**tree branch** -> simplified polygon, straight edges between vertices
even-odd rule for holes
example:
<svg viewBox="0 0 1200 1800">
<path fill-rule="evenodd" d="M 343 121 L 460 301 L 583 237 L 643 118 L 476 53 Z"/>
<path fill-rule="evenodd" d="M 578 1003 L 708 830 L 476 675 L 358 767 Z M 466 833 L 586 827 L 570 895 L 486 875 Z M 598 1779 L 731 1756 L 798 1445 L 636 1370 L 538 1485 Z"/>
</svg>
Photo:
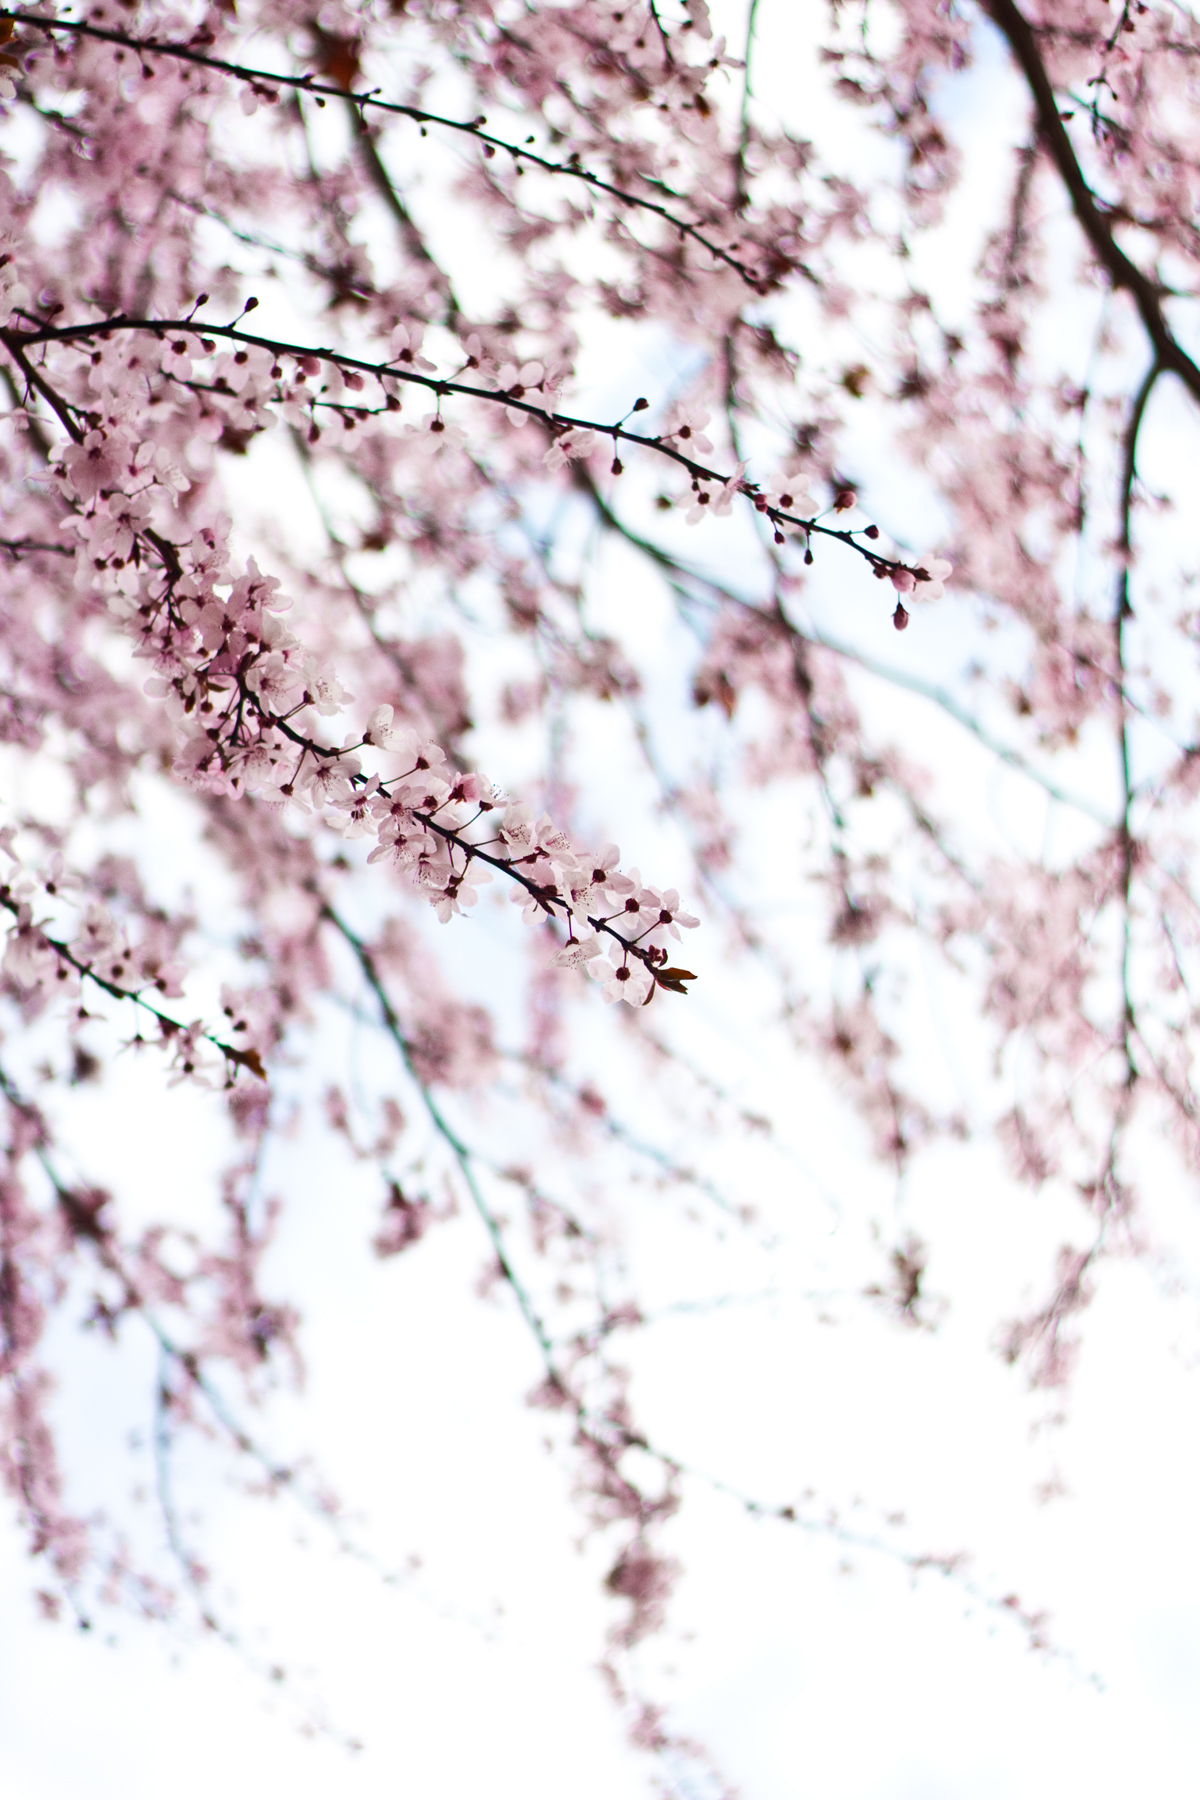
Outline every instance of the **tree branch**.
<svg viewBox="0 0 1200 1800">
<path fill-rule="evenodd" d="M 1161 285 L 1141 271 L 1115 241 L 1113 230 L 1082 171 L 1060 114 L 1053 87 L 1038 49 L 1036 33 L 1012 0 L 981 0 L 986 11 L 1006 39 L 1024 75 L 1033 98 L 1040 135 L 1068 191 L 1075 216 L 1097 258 L 1115 287 L 1131 294 L 1161 369 L 1177 374 L 1195 399 L 1200 402 L 1200 368 L 1177 342 L 1163 314 Z"/>
<path fill-rule="evenodd" d="M 462 121 L 399 103 L 382 100 L 373 92 L 349 92 L 336 84 L 318 81 L 313 75 L 287 75 L 228 62 L 189 45 L 169 44 L 82 22 L 16 11 L 7 15 L 16 23 L 49 33 L 66 31 L 133 50 L 141 56 L 162 56 L 226 74 L 266 90 L 284 86 L 302 93 L 348 101 L 358 110 L 370 109 L 464 134 L 493 149 L 507 152 L 518 164 L 523 161 L 548 173 L 572 177 L 628 206 L 652 213 L 735 272 L 755 293 L 764 294 L 779 283 L 770 273 L 758 273 L 694 225 L 658 203 L 620 188 L 574 162 L 560 163 L 482 130 L 483 120 Z"/>
<path fill-rule="evenodd" d="M 506 390 L 484 387 L 420 372 L 389 362 L 374 362 L 323 346 L 307 346 L 244 331 L 236 325 L 199 324 L 194 318 L 162 320 L 120 314 L 90 323 L 0 332 L 0 339 L 16 354 L 24 345 L 87 342 L 120 331 L 145 332 L 159 339 L 171 333 L 201 339 L 221 338 L 270 351 L 274 356 L 309 357 L 383 381 L 387 379 L 416 385 L 438 397 L 459 396 L 516 409 L 547 426 L 555 437 L 575 429 L 608 438 L 615 444 L 626 442 L 664 456 L 686 471 L 696 483 L 713 483 L 724 487 L 734 479 L 693 460 L 662 436 L 651 436 L 627 430 L 624 421 L 606 422 L 548 410 Z M 817 516 L 804 518 L 770 505 L 758 491 L 758 484 L 742 479 L 737 487 L 780 532 L 785 524 L 809 537 L 815 534 L 841 543 L 858 553 L 882 577 L 909 566 L 880 554 L 856 539 L 876 531 L 873 526 L 854 531 L 822 524 Z M 58 411 L 67 405 L 45 385 L 46 395 Z M 927 578 L 919 568 L 908 570 L 920 581 Z M 73 441 L 80 442 L 82 434 L 72 425 Z M 348 402 L 343 410 L 359 411 Z"/>
</svg>

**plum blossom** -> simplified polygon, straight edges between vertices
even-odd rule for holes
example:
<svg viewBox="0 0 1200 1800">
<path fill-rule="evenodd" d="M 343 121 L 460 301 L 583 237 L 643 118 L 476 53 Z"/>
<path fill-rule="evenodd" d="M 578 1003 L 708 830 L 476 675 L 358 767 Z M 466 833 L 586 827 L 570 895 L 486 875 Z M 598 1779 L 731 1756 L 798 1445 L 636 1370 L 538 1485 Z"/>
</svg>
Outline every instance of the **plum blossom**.
<svg viewBox="0 0 1200 1800">
<path fill-rule="evenodd" d="M 441 891 L 429 895 L 441 923 L 449 923 L 453 916 L 478 903 L 478 888 L 493 881 L 493 871 L 473 858 L 464 874 L 450 873 Z"/>
<path fill-rule="evenodd" d="M 543 462 L 546 469 L 553 472 L 563 468 L 569 460 L 583 457 L 591 453 L 595 446 L 597 435 L 594 431 L 577 428 L 571 428 L 556 435 L 554 442 L 544 454 Z"/>
<path fill-rule="evenodd" d="M 741 492 L 745 463 L 739 463 L 733 476 L 716 486 L 702 485 L 695 492 L 693 503 L 686 516 L 687 524 L 696 524 L 706 516 L 727 516 L 731 511 L 734 499 Z"/>
<path fill-rule="evenodd" d="M 942 598 L 945 592 L 945 583 L 953 572 L 953 564 L 944 558 L 929 559 L 923 564 L 924 576 L 918 575 L 915 590 L 916 596 L 923 600 L 934 600 Z"/>
<path fill-rule="evenodd" d="M 685 0 L 685 8 L 698 37 L 706 41 L 711 40 L 712 36 L 709 8 L 706 0 Z"/>
<path fill-rule="evenodd" d="M 536 847 L 538 839 L 537 828 L 530 808 L 525 804 L 513 803 L 506 807 L 501 830 L 506 841 L 513 851 L 519 854 L 527 853 Z"/>
<path fill-rule="evenodd" d="M 348 755 L 340 758 L 325 758 L 307 767 L 296 786 L 316 811 L 329 808 L 333 816 L 331 822 L 336 823 L 338 816 L 349 813 L 353 806 L 356 791 L 355 780 L 360 771 L 357 759 Z"/>
<path fill-rule="evenodd" d="M 810 515 L 815 509 L 813 498 L 806 479 L 802 474 L 785 472 L 774 474 L 762 487 L 763 498 L 773 507 L 783 512 L 801 516 Z"/>
<path fill-rule="evenodd" d="M 661 909 L 659 897 L 654 890 L 642 887 L 639 870 L 633 867 L 625 878 L 625 892 L 623 898 L 613 894 L 612 883 L 608 884 L 610 903 L 614 903 L 614 917 L 619 917 L 621 931 L 631 935 L 643 933 L 655 919 L 656 911 Z"/>
<path fill-rule="evenodd" d="M 253 384 L 268 378 L 272 359 L 269 353 L 254 345 L 220 352 L 215 359 L 213 374 L 214 384 L 218 390 L 240 395 Z"/>
<path fill-rule="evenodd" d="M 452 802 L 479 806 L 481 810 L 489 810 L 502 803 L 502 798 L 492 782 L 478 771 L 458 775 L 454 781 L 450 796 Z"/>
<path fill-rule="evenodd" d="M 424 416 L 418 424 L 406 427 L 406 435 L 419 441 L 425 455 L 436 456 L 450 450 L 462 449 L 468 444 L 467 434 L 461 426 L 446 422 L 438 411 Z"/>
<path fill-rule="evenodd" d="M 511 362 L 503 365 L 495 371 L 492 381 L 497 390 L 516 399 L 526 399 L 540 389 L 546 377 L 546 368 L 542 362 L 534 360 L 519 366 Z M 504 412 L 509 423 L 519 428 L 529 421 L 530 415 L 520 407 L 507 407 Z"/>
<path fill-rule="evenodd" d="M 403 367 L 426 373 L 435 373 L 435 365 L 420 354 L 425 329 L 419 324 L 410 321 L 396 326 L 391 335 L 390 360 Z"/>
<path fill-rule="evenodd" d="M 174 496 L 190 491 L 191 481 L 172 459 L 166 447 L 146 441 L 139 446 L 134 459 L 134 468 L 146 476 L 149 481 L 156 482 Z"/>
<path fill-rule="evenodd" d="M 632 1006 L 643 1004 L 654 989 L 654 981 L 642 963 L 596 958 L 587 961 L 586 967 L 589 977 L 601 984 L 601 993 L 606 1003 L 611 1004 L 621 1000 Z"/>
<path fill-rule="evenodd" d="M 545 365 L 539 361 L 529 361 L 519 366 L 512 362 L 503 365 L 495 372 L 494 381 L 498 390 L 515 398 L 522 398 L 527 390 L 539 388 L 545 374 Z"/>
<path fill-rule="evenodd" d="M 386 749 L 393 747 L 403 741 L 393 730 L 394 709 L 391 705 L 385 704 L 373 709 L 363 734 L 364 742 Z"/>
<path fill-rule="evenodd" d="M 301 670 L 305 691 L 320 715 L 327 717 L 336 715 L 354 697 L 345 691 L 329 663 L 320 663 L 310 654 L 303 659 Z"/>
<path fill-rule="evenodd" d="M 610 844 L 594 853 L 584 851 L 579 853 L 576 870 L 570 874 L 568 886 L 568 900 L 573 916 L 581 922 L 604 909 L 618 910 L 633 891 L 634 882 L 620 872 L 620 855 L 618 846 Z"/>
<path fill-rule="evenodd" d="M 6 321 L 15 309 L 27 307 L 31 298 L 28 286 L 21 278 L 16 261 L 2 239 L 0 239 L 0 320 Z M 7 84 L 11 90 L 12 84 L 4 71 L 0 68 L 0 86 Z M 6 95 L 0 92 L 0 100 L 13 97 L 15 90 Z"/>
<path fill-rule="evenodd" d="M 374 833 L 375 816 L 374 803 L 380 784 L 379 776 L 375 773 L 363 785 L 356 787 L 349 785 L 340 798 L 331 801 L 327 813 L 328 822 L 343 838 L 352 839 Z"/>
<path fill-rule="evenodd" d="M 701 456 L 711 454 L 714 448 L 712 440 L 704 433 L 712 415 L 706 408 L 694 403 L 676 402 L 668 413 L 661 435 L 665 440 L 675 440 L 679 448 L 689 455 Z"/>
<path fill-rule="evenodd" d="M 185 337 L 169 338 L 160 363 L 164 373 L 183 381 L 190 380 L 193 374 L 192 349 L 192 341 Z"/>
<path fill-rule="evenodd" d="M 285 711 L 302 684 L 302 674 L 281 653 L 273 652 L 255 659 L 247 671 L 245 678 L 247 687 L 273 712 Z"/>
<path fill-rule="evenodd" d="M 129 468 L 133 444 L 125 433 L 97 427 L 87 433 L 80 444 L 69 444 L 63 451 L 62 460 L 75 493 L 83 500 L 94 500 L 104 488 L 118 485 Z"/>
<path fill-rule="evenodd" d="M 462 342 L 462 347 L 465 354 L 467 368 L 478 369 L 485 379 L 493 380 L 497 369 L 484 348 L 478 332 L 471 332 Z"/>
<path fill-rule="evenodd" d="M 597 935 L 593 933 L 582 933 L 554 952 L 547 963 L 550 968 L 578 969 L 589 963 L 601 953 L 601 946 Z"/>
<path fill-rule="evenodd" d="M 681 909 L 678 890 L 670 889 L 661 892 L 653 888 L 646 888 L 641 897 L 644 916 L 652 916 L 657 906 L 657 915 L 653 921 L 654 933 L 668 932 L 676 941 L 682 941 L 679 927 L 690 930 L 698 927 L 699 919 Z"/>
</svg>

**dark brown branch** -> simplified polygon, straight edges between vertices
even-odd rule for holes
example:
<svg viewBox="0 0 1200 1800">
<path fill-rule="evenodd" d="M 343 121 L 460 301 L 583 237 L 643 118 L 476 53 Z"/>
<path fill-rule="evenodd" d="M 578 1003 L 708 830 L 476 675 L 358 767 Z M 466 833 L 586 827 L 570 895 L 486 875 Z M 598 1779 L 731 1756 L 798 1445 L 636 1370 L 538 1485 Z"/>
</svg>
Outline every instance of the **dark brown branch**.
<svg viewBox="0 0 1200 1800">
<path fill-rule="evenodd" d="M 74 555 L 74 551 L 68 546 L 27 539 L 0 539 L 0 549 L 15 556 L 23 554 L 44 553 L 70 557 Z"/>
<path fill-rule="evenodd" d="M 610 439 L 614 445 L 624 441 L 664 456 L 686 471 L 695 481 L 725 485 L 729 478 L 693 460 L 661 436 L 652 437 L 628 430 L 622 421 L 606 422 L 554 412 L 500 389 L 491 389 L 419 372 L 389 362 L 371 362 L 324 346 L 306 346 L 247 332 L 235 325 L 200 324 L 193 319 L 166 320 L 118 315 L 84 325 L 48 326 L 0 334 L 0 339 L 18 348 L 35 344 L 87 342 L 122 330 L 146 332 L 158 338 L 173 334 L 225 339 L 271 351 L 274 356 L 311 357 L 343 369 L 416 385 L 439 397 L 460 396 L 520 410 L 549 428 L 556 437 L 570 430 L 588 431 Z M 817 516 L 804 518 L 768 504 L 758 491 L 757 484 L 742 479 L 738 488 L 777 529 L 787 526 L 808 536 L 817 535 L 842 543 L 859 554 L 878 573 L 885 576 L 908 565 L 882 555 L 856 540 L 865 533 L 822 524 Z M 67 404 L 55 395 L 56 410 Z M 925 579 L 919 569 L 912 569 L 918 580 Z"/>
<path fill-rule="evenodd" d="M 557 917 L 556 908 L 566 914 L 572 938 L 573 934 L 568 896 L 530 876 L 511 859 L 495 855 L 466 837 L 464 828 L 447 826 L 431 812 L 413 807 L 412 817 L 464 857 L 464 873 L 472 861 L 477 861 L 518 884 L 551 920 Z M 612 938 L 626 954 L 639 959 L 656 984 L 677 992 L 687 992 L 678 982 L 695 977 L 666 966 L 666 953 L 647 947 L 616 930 L 609 920 L 587 915 L 587 924 L 595 932 Z M 287 718 L 269 711 L 243 682 L 238 689 L 241 704 L 251 708 L 266 726 L 277 730 L 300 749 L 314 757 L 330 763 L 365 747 L 365 740 L 357 745 L 327 746 L 296 731 Z M 352 784 L 360 787 L 368 779 L 360 771 L 348 777 Z M 386 795 L 388 783 L 380 783 L 380 791 Z M 521 860 L 537 860 L 537 851 Z M 649 935 L 650 927 L 640 935 Z"/>
<path fill-rule="evenodd" d="M 1115 288 L 1131 294 L 1161 369 L 1177 374 L 1196 400 L 1200 402 L 1200 368 L 1177 342 L 1162 311 L 1162 288 L 1127 256 L 1114 239 L 1112 226 L 1084 176 L 1060 114 L 1054 90 L 1038 49 L 1035 31 L 1012 0 L 983 0 L 985 9 L 1007 41 L 1025 77 L 1033 99 L 1040 135 L 1067 189 L 1076 219 Z"/>
<path fill-rule="evenodd" d="M 72 441 L 77 445 L 82 443 L 84 434 L 72 415 L 72 409 L 50 386 L 24 353 L 19 340 L 8 330 L 0 329 L 0 340 L 25 379 L 27 386 L 41 395 L 56 413 Z"/>
<path fill-rule="evenodd" d="M 1126 662 L 1125 631 L 1133 612 L 1129 596 L 1129 566 L 1132 553 L 1131 519 L 1138 439 L 1149 400 L 1162 368 L 1156 359 L 1149 368 L 1135 396 L 1124 435 L 1118 551 L 1120 562 L 1112 628 L 1115 660 L 1119 679 L 1116 698 L 1123 806 L 1119 835 L 1122 859 L 1121 894 L 1123 907 L 1121 973 L 1123 1007 L 1122 1046 L 1126 1069 L 1125 1087 L 1128 1094 L 1138 1079 L 1132 1046 L 1135 1024 L 1130 982 L 1130 967 L 1132 943 L 1131 896 L 1136 847 L 1131 824 L 1133 800 L 1127 706 L 1123 693 Z"/>
</svg>

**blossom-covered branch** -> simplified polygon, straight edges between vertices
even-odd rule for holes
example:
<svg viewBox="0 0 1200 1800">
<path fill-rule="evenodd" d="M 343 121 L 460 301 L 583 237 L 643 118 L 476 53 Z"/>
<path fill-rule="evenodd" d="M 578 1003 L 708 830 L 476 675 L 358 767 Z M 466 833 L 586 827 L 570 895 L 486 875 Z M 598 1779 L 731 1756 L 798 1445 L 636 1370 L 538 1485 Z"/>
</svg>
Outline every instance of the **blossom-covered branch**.
<svg viewBox="0 0 1200 1800">
<path fill-rule="evenodd" d="M 65 32 L 111 44 L 145 57 L 162 57 L 225 74 L 249 84 L 253 111 L 257 102 L 277 103 L 280 89 L 313 96 L 319 106 L 329 97 L 346 103 L 361 115 L 371 112 L 407 118 L 424 127 L 435 125 L 479 141 L 490 158 L 500 151 L 509 155 L 518 171 L 523 163 L 549 174 L 574 179 L 622 204 L 658 216 L 684 239 L 692 240 L 718 263 L 736 272 L 755 294 L 767 294 L 788 271 L 786 263 L 780 268 L 777 252 L 755 269 L 735 254 L 736 245 L 723 244 L 709 232 L 647 195 L 627 191 L 582 166 L 576 151 L 565 162 L 549 158 L 531 148 L 531 140 L 518 144 L 485 131 L 486 117 L 462 120 L 381 98 L 376 91 L 360 91 L 321 80 L 311 72 L 293 76 L 246 66 L 208 54 L 202 44 L 213 41 L 212 32 L 199 31 L 188 44 L 173 44 L 85 21 L 74 21 L 15 10 L 6 15 L 13 23 L 48 33 Z M 719 57 L 710 61 L 712 69 L 722 65 Z M 94 10 L 93 19 L 101 16 L 103 8 Z M 672 194 L 671 199 L 681 203 L 683 196 Z"/>
<path fill-rule="evenodd" d="M 625 421 L 603 422 L 558 411 L 542 364 L 493 371 L 493 386 L 485 387 L 437 376 L 420 352 L 421 329 L 403 325 L 396 328 L 401 352 L 392 361 L 372 362 L 325 347 L 300 345 L 247 332 L 238 325 L 197 323 L 194 317 L 171 320 L 141 319 L 118 316 L 87 324 L 0 330 L 0 339 L 27 378 L 55 410 L 75 442 L 82 442 L 86 411 L 65 400 L 28 361 L 25 351 L 37 344 L 102 342 L 118 331 L 150 333 L 159 340 L 173 339 L 163 373 L 215 395 L 241 393 L 230 387 L 227 373 L 209 384 L 191 379 L 193 345 L 207 358 L 219 339 L 244 344 L 296 362 L 290 384 L 282 367 L 270 374 L 283 384 L 270 395 L 282 405 L 326 405 L 356 421 L 399 410 L 393 384 L 414 384 L 441 399 L 453 396 L 485 401 L 543 424 L 553 440 L 544 462 L 552 470 L 589 455 L 597 439 L 628 443 L 667 457 L 691 476 L 695 519 L 728 513 L 733 496 L 744 495 L 775 529 L 777 542 L 784 543 L 784 526 L 798 529 L 805 550 L 812 535 L 833 539 L 858 552 L 879 578 L 889 577 L 900 594 L 920 590 L 922 597 L 939 598 L 952 566 L 936 557 L 927 569 L 881 555 L 870 546 L 880 533 L 874 524 L 853 531 L 823 523 L 819 514 L 803 515 L 789 509 L 795 504 L 781 477 L 766 489 L 746 479 L 742 468 L 730 477 L 697 461 L 682 446 L 694 439 L 711 449 L 699 423 L 683 413 L 665 433 L 653 436 L 629 430 Z M 305 387 L 320 363 L 351 374 L 350 388 L 360 392 L 362 375 L 373 376 L 380 389 L 377 409 L 352 401 L 320 403 Z M 466 367 L 479 367 L 482 356 L 477 336 L 466 344 Z M 858 498 L 850 488 L 835 495 L 834 510 L 847 510 Z M 436 436 L 448 430 L 439 406 L 426 426 Z M 529 391 L 544 389 L 540 401 L 528 398 Z M 187 376 L 172 365 L 187 361 Z M 643 410 L 646 403 L 639 399 L 632 411 Z"/>
</svg>

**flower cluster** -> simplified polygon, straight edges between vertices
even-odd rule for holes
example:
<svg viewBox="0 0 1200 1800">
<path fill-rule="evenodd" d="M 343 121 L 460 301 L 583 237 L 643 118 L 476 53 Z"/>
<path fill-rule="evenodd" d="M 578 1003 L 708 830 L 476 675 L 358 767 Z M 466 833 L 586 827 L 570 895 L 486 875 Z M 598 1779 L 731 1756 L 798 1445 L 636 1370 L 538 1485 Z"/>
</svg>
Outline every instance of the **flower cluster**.
<svg viewBox="0 0 1200 1800">
<path fill-rule="evenodd" d="M 106 386 L 103 412 L 81 441 L 65 448 L 59 480 L 65 496 L 73 501 L 82 577 L 101 588 L 135 637 L 138 656 L 154 666 L 144 691 L 165 703 L 180 732 L 173 768 L 183 783 L 212 795 L 245 794 L 318 812 L 340 836 L 377 839 L 367 859 L 401 869 L 445 921 L 477 904 L 479 890 L 498 870 L 515 881 L 528 918 L 564 918 L 570 925 L 568 945 L 555 966 L 581 966 L 599 954 L 601 932 L 617 945 L 604 996 L 644 1003 L 667 961 L 664 935 L 698 921 L 678 911 L 678 896 L 650 889 L 581 851 L 550 821 L 504 799 L 484 775 L 455 770 L 438 744 L 396 719 L 387 702 L 372 710 L 359 742 L 331 743 L 302 726 L 303 717 L 333 718 L 353 700 L 329 665 L 319 660 L 278 616 L 292 604 L 252 557 L 243 573 L 234 572 L 225 536 L 211 526 L 186 541 L 174 538 L 167 553 L 150 523 L 155 507 L 171 507 L 190 485 L 161 447 L 134 441 L 126 422 L 130 403 Z M 393 341 L 415 358 L 420 336 L 401 329 Z M 494 813 L 500 822 L 498 835 L 481 835 L 482 824 Z M 374 750 L 382 767 L 366 773 L 362 752 Z M 685 991 L 670 977 L 661 984 Z"/>
</svg>

